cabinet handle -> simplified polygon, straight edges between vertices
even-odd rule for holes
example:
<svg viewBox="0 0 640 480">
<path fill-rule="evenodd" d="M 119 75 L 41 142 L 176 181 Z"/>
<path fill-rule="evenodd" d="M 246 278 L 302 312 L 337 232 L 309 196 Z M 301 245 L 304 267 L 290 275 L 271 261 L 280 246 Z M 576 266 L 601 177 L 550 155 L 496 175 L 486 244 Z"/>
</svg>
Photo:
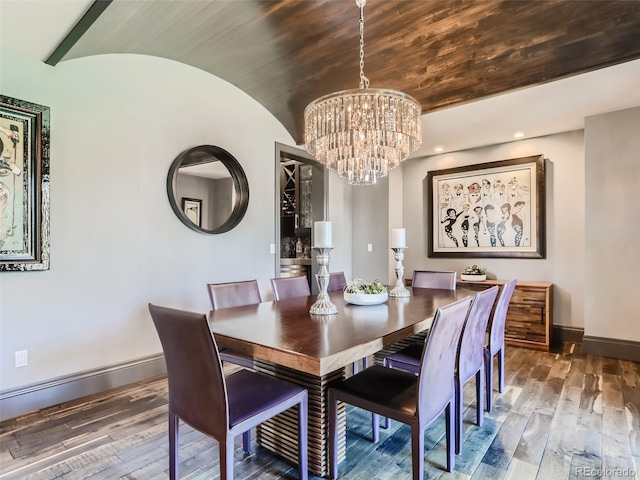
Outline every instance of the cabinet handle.
<svg viewBox="0 0 640 480">
<path fill-rule="evenodd" d="M 299 215 L 297 214 L 295 214 L 295 228 L 299 228 Z"/>
</svg>

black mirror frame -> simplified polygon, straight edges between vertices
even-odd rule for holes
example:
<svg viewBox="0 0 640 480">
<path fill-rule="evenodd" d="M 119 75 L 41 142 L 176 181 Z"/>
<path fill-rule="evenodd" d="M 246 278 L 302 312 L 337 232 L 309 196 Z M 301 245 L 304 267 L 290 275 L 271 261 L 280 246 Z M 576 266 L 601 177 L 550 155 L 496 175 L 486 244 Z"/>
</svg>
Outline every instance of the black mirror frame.
<svg viewBox="0 0 640 480">
<path fill-rule="evenodd" d="M 207 234 L 220 234 L 229 231 L 239 224 L 247 211 L 249 198 L 249 190 L 247 177 L 239 162 L 228 152 L 220 147 L 209 145 L 201 145 L 186 150 L 176 157 L 169 170 L 166 185 L 169 202 L 175 214 L 181 222 L 194 231 Z M 223 224 L 212 230 L 205 229 L 191 222 L 181 209 L 176 198 L 175 186 L 178 172 L 181 166 L 189 165 L 188 160 L 193 153 L 207 153 L 222 162 L 230 173 L 236 193 L 236 197 L 231 214 Z"/>
</svg>

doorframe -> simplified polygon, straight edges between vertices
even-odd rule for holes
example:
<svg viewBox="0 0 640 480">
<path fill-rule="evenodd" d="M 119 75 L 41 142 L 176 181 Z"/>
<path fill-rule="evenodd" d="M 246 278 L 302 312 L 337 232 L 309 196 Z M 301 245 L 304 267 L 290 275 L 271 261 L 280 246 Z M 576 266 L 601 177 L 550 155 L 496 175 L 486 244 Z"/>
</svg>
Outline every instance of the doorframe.
<svg viewBox="0 0 640 480">
<path fill-rule="evenodd" d="M 314 221 L 325 220 L 326 210 L 326 191 L 327 183 L 325 166 L 319 162 L 305 150 L 280 143 L 275 141 L 275 160 L 274 164 L 275 178 L 275 245 L 274 278 L 280 277 L 280 253 L 281 249 L 280 234 L 281 220 L 280 222 L 281 196 L 280 168 L 282 160 L 294 160 L 308 165 L 312 165 L 314 173 L 321 173 L 317 179 L 314 175 L 314 188 L 319 185 L 321 189 L 321 201 L 314 197 L 312 209 L 312 216 Z M 317 294 L 317 288 L 313 279 L 319 270 L 316 257 L 312 254 L 311 277 L 311 291 Z M 313 239 L 313 229 L 311 238 Z"/>
</svg>

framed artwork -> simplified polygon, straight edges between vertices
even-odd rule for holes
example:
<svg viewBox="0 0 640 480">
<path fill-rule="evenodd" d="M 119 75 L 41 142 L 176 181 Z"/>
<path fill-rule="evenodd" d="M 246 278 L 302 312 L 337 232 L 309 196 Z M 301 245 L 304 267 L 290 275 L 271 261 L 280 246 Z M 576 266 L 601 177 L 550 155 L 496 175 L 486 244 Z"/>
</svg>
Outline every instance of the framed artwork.
<svg viewBox="0 0 640 480">
<path fill-rule="evenodd" d="M 545 258 L 545 175 L 543 155 L 532 156 L 429 172 L 426 178 L 427 243 L 429 257 L 474 258 L 497 257 Z"/>
<path fill-rule="evenodd" d="M 49 196 L 49 161 L 50 111 L 48 107 L 9 97 L 0 95 L 0 271 L 49 270 L 49 225 L 50 219 Z"/>
<path fill-rule="evenodd" d="M 202 227 L 201 220 L 201 216 L 202 200 L 198 199 L 187 198 L 183 197 L 182 200 L 182 209 L 187 218 L 193 223 L 199 227 Z"/>
</svg>

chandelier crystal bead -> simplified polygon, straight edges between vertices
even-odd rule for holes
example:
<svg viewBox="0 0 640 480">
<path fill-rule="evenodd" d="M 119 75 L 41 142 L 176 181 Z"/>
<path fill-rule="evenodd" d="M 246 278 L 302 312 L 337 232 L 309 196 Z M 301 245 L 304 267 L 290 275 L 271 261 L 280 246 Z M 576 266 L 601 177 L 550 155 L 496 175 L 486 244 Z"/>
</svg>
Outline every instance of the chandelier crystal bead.
<svg viewBox="0 0 640 480">
<path fill-rule="evenodd" d="M 305 127 L 305 144 L 307 151 L 328 168 L 335 171 L 353 185 L 372 185 L 421 146 L 421 106 L 412 96 L 394 90 L 369 88 L 369 81 L 364 75 L 364 40 L 363 27 L 364 23 L 363 8 L 366 0 L 356 0 L 360 10 L 360 88 L 335 92 L 316 99 L 307 106 L 304 113 Z"/>
</svg>

